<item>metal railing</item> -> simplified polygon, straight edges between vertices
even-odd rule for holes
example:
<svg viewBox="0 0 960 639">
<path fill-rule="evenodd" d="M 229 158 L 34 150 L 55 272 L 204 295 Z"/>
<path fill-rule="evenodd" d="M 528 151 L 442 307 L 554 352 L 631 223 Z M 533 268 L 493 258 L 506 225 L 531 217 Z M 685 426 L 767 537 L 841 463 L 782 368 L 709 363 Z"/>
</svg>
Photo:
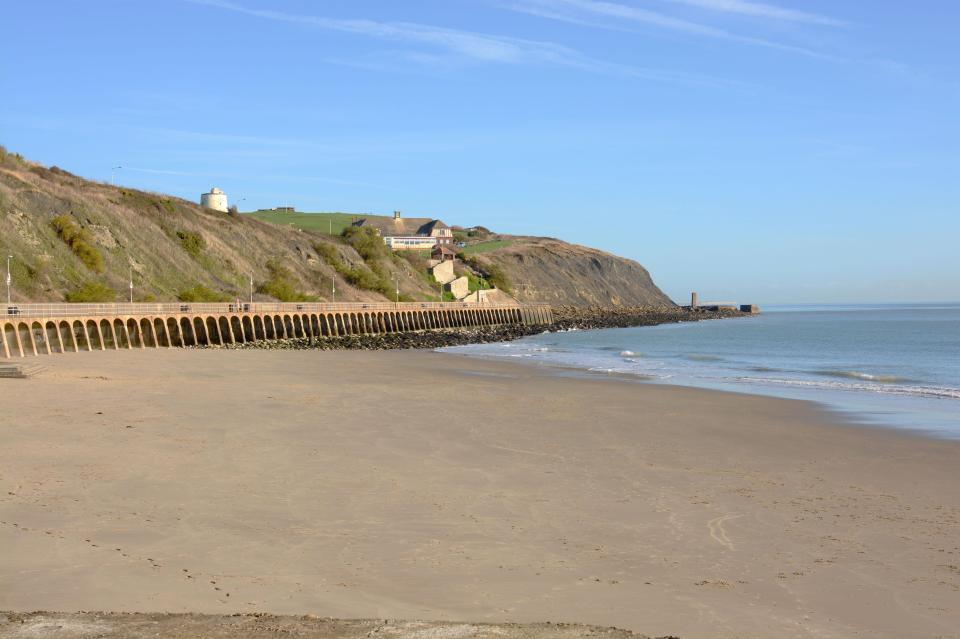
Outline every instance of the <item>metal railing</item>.
<svg viewBox="0 0 960 639">
<path fill-rule="evenodd" d="M 12 304 L 1 306 L 0 318 L 22 317 L 27 318 L 110 316 L 133 316 L 230 313 L 296 313 L 381 311 L 394 310 L 413 311 L 432 310 L 522 308 L 526 306 L 539 307 L 543 305 L 450 302 L 346 303 L 283 303 L 255 302 L 201 303 L 179 302 L 175 303 L 132 303 L 104 304 L 70 303 L 54 304 Z"/>
</svg>

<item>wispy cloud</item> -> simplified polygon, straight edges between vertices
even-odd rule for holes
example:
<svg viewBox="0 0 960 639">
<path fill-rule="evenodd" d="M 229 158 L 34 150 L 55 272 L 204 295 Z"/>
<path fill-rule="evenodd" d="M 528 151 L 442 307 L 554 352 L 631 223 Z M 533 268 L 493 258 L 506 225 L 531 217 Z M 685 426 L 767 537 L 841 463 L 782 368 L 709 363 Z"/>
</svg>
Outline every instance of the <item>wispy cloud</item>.
<svg viewBox="0 0 960 639">
<path fill-rule="evenodd" d="M 339 19 L 310 15 L 292 14 L 266 9 L 255 9 L 224 0 L 186 0 L 191 3 L 224 9 L 264 19 L 306 25 L 327 30 L 354 34 L 396 42 L 405 42 L 432 46 L 473 60 L 502 63 L 541 62 L 574 66 L 582 66 L 590 61 L 577 51 L 554 43 L 480 33 L 409 22 L 384 22 L 362 19 Z"/>
<path fill-rule="evenodd" d="M 816 58 L 833 59 L 832 57 L 807 48 L 772 41 L 766 39 L 740 35 L 720 28 L 679 18 L 659 12 L 604 0 L 515 0 L 505 7 L 515 11 L 566 22 L 618 31 L 632 31 L 630 25 L 645 25 L 692 35 L 724 40 L 775 49 Z M 720 2 L 720 0 L 669 0 L 677 2 Z"/>
<path fill-rule="evenodd" d="M 843 26 L 845 22 L 830 17 L 773 5 L 742 0 L 662 0 L 675 4 L 687 5 L 699 8 L 721 12 L 777 20 L 831 26 Z"/>
<path fill-rule="evenodd" d="M 264 19 L 297 24 L 395 42 L 424 45 L 440 50 L 442 54 L 409 52 L 406 59 L 437 66 L 449 63 L 451 57 L 483 62 L 510 64 L 545 64 L 568 67 L 596 73 L 604 73 L 657 81 L 708 86 L 728 86 L 735 84 L 719 78 L 669 70 L 622 65 L 592 58 L 572 48 L 550 42 L 481 33 L 410 22 L 383 22 L 364 19 L 338 19 L 319 16 L 285 13 L 272 10 L 246 7 L 227 0 L 185 0 L 194 4 L 214 7 Z M 358 60 L 349 64 L 373 68 L 380 64 L 367 60 Z M 348 64 L 343 58 L 329 61 L 339 64 Z"/>
</svg>

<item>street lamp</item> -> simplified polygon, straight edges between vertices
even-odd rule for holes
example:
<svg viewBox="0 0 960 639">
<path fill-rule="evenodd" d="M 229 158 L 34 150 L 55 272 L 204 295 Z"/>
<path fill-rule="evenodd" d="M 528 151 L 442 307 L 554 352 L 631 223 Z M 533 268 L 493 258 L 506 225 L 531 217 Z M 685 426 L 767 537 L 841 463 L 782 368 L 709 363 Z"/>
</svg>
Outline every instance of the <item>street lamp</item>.
<svg viewBox="0 0 960 639">
<path fill-rule="evenodd" d="M 8 306 L 11 302 L 11 288 L 12 280 L 10 266 L 10 262 L 12 258 L 12 255 L 8 255 L 7 260 L 6 289 L 7 287 L 7 300 Z"/>
<path fill-rule="evenodd" d="M 331 275 L 332 290 L 332 302 L 335 303 L 336 299 L 336 298 L 336 297 L 335 275 Z"/>
<path fill-rule="evenodd" d="M 250 304 L 253 305 L 254 284 L 253 275 L 249 273 L 249 294 Z"/>
<path fill-rule="evenodd" d="M 398 307 L 399 301 L 399 293 L 400 295 L 399 286 L 399 277 L 396 277 L 396 303 Z"/>
<path fill-rule="evenodd" d="M 129 300 L 132 305 L 134 300 L 133 297 L 133 288 L 134 290 L 133 280 L 132 265 L 129 271 Z"/>
<path fill-rule="evenodd" d="M 116 185 L 115 176 L 115 171 L 116 171 L 123 168 L 122 166 L 116 166 L 111 168 L 111 185 L 114 186 Z"/>
</svg>

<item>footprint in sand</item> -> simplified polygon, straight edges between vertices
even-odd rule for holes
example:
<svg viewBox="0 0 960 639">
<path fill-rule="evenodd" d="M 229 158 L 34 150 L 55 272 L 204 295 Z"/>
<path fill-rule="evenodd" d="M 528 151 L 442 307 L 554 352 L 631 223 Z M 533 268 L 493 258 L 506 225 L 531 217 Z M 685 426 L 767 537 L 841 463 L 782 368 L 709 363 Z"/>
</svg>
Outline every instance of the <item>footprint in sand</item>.
<svg viewBox="0 0 960 639">
<path fill-rule="evenodd" d="M 734 545 L 728 536 L 723 526 L 724 522 L 737 518 L 743 515 L 725 515 L 708 521 L 708 527 L 711 538 L 725 547 L 730 550 L 735 550 Z"/>
</svg>

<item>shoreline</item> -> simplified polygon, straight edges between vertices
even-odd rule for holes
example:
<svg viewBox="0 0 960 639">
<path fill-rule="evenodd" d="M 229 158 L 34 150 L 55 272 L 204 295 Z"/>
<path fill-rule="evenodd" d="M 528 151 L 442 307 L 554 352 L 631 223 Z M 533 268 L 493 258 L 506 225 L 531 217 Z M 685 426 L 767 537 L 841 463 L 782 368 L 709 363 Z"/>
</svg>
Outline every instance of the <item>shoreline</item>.
<svg viewBox="0 0 960 639">
<path fill-rule="evenodd" d="M 764 393 L 750 387 L 737 388 L 732 385 L 719 385 L 714 386 L 678 383 L 639 373 L 594 370 L 570 365 L 524 359 L 472 354 L 440 347 L 435 349 L 420 349 L 426 352 L 434 352 L 479 361 L 498 362 L 536 369 L 548 375 L 598 381 L 611 380 L 626 383 L 634 383 L 648 386 L 687 389 L 728 395 L 780 400 L 807 404 L 824 414 L 826 420 L 844 428 L 857 428 L 869 431 L 878 430 L 927 440 L 960 443 L 960 436 L 945 433 L 933 428 L 918 428 L 899 425 L 891 419 L 872 418 L 862 410 L 847 408 L 825 399 L 791 396 L 773 392 Z"/>
<path fill-rule="evenodd" d="M 558 376 L 517 362 L 495 362 L 431 351 L 210 352 L 104 353 L 52 360 L 49 370 L 29 380 L 3 380 L 7 387 L 31 390 L 17 398 L 16 414 L 31 416 L 6 426 L 7 446 L 0 453 L 0 544 L 11 551 L 0 559 L 0 609 L 309 614 L 342 618 L 396 618 L 478 622 L 569 622 L 621 627 L 652 636 L 832 636 L 925 637 L 946 633 L 960 621 L 956 595 L 960 588 L 960 498 L 955 491 L 960 444 L 896 432 L 850 428 L 808 402 L 615 380 Z"/>
</svg>

